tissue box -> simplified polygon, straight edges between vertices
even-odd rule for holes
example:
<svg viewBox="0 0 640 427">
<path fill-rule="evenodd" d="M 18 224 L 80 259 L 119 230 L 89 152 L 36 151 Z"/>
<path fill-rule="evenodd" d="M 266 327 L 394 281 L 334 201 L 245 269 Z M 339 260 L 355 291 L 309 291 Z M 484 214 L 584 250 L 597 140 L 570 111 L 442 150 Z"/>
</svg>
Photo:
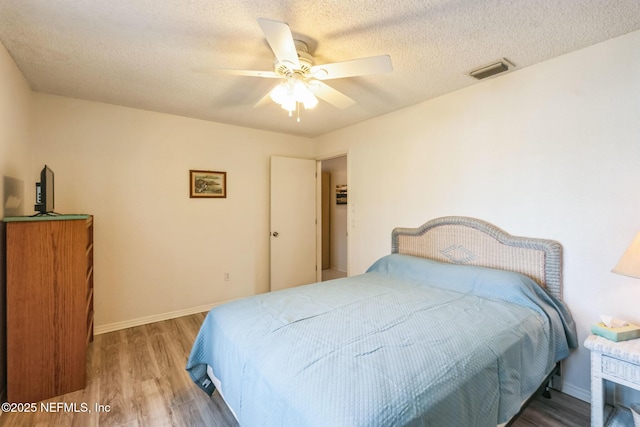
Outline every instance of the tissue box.
<svg viewBox="0 0 640 427">
<path fill-rule="evenodd" d="M 604 323 L 600 322 L 592 325 L 591 330 L 592 333 L 603 337 L 616 342 L 629 340 L 637 338 L 640 338 L 640 326 L 636 325 L 630 324 L 626 326 L 617 328 L 611 328 L 604 325 Z"/>
</svg>

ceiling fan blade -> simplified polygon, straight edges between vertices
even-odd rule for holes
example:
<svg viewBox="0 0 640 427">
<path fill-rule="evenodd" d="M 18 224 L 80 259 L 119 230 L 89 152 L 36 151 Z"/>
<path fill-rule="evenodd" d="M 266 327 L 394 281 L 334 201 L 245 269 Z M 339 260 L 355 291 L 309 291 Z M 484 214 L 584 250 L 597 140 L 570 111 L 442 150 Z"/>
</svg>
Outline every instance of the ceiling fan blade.
<svg viewBox="0 0 640 427">
<path fill-rule="evenodd" d="M 280 78 L 281 76 L 276 73 L 272 71 L 264 71 L 244 70 L 224 69 L 216 68 L 207 67 L 203 68 L 193 68 L 192 71 L 194 72 L 201 73 L 224 74 L 228 75 L 245 76 L 255 77 L 272 78 Z"/>
<path fill-rule="evenodd" d="M 344 109 L 349 107 L 356 103 L 356 101 L 324 83 L 317 80 L 309 81 L 309 89 L 318 97 L 340 109 Z"/>
<path fill-rule="evenodd" d="M 296 69 L 300 68 L 300 65 L 293 37 L 289 26 L 285 23 L 262 18 L 258 18 L 258 22 L 268 42 L 278 61 L 292 64 L 293 68 Z"/>
<path fill-rule="evenodd" d="M 268 104 L 270 101 L 271 103 L 271 99 L 270 95 L 272 90 L 271 88 L 259 101 L 254 104 L 253 108 L 258 108 Z"/>
<path fill-rule="evenodd" d="M 325 80 L 366 75 L 379 74 L 390 72 L 393 70 L 391 60 L 389 55 L 382 55 L 372 57 L 357 59 L 334 63 L 313 66 L 311 70 L 311 75 L 318 80 Z"/>
</svg>

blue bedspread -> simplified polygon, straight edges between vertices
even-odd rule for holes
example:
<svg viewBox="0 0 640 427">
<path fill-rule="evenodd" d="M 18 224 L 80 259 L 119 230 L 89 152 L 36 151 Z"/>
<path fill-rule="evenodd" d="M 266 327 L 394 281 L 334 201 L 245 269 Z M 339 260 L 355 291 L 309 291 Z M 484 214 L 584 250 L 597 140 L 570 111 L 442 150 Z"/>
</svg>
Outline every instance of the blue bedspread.
<svg viewBox="0 0 640 427">
<path fill-rule="evenodd" d="M 206 392 L 206 365 L 210 365 L 221 384 L 221 392 L 242 426 L 493 426 L 506 421 L 519 411 L 521 403 L 533 393 L 558 360 L 564 359 L 577 344 L 574 322 L 565 307 L 528 278 L 514 273 L 476 267 L 451 265 L 403 255 L 389 255 L 376 262 L 365 274 L 251 297 L 214 308 L 208 314 L 196 339 L 187 366 L 190 375 Z"/>
</svg>

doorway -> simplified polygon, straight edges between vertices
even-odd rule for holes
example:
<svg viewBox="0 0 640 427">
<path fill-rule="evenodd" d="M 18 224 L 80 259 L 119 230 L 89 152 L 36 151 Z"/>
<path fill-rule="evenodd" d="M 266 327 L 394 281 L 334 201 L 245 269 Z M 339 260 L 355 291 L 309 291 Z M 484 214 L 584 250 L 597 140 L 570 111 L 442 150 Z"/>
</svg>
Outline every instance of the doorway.
<svg viewBox="0 0 640 427">
<path fill-rule="evenodd" d="M 347 276 L 348 229 L 347 225 L 348 203 L 347 170 L 347 155 L 321 160 L 321 210 L 322 232 L 321 238 L 322 256 L 322 281 L 335 279 Z"/>
</svg>

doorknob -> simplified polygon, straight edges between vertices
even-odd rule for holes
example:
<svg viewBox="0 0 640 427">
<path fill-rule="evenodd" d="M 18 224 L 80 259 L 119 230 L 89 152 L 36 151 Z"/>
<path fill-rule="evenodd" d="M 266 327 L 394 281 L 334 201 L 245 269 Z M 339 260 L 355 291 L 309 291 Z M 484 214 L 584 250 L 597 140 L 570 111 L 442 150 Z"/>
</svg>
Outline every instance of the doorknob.
<svg viewBox="0 0 640 427">
<path fill-rule="evenodd" d="M 276 231 L 272 233 L 273 237 L 278 237 L 279 233 Z"/>
</svg>

